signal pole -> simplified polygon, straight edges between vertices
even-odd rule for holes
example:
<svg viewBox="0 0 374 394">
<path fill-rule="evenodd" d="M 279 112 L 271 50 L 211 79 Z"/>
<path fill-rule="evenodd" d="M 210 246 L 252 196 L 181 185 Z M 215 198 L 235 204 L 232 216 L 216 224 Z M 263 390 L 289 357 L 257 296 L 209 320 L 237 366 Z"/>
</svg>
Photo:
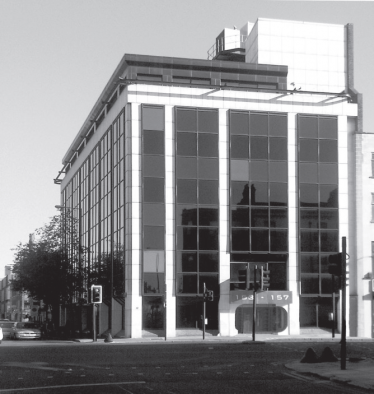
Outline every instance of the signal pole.
<svg viewBox="0 0 374 394">
<path fill-rule="evenodd" d="M 252 334 L 252 338 L 254 342 L 255 340 L 256 320 L 256 291 L 257 283 L 256 281 L 257 265 L 255 265 L 254 270 L 254 278 L 253 297 L 253 321 Z"/>
<path fill-rule="evenodd" d="M 341 264 L 342 270 L 341 268 L 342 275 L 341 273 L 342 301 L 342 320 L 341 343 L 341 370 L 346 370 L 346 237 L 342 237 L 342 247 L 341 260 Z"/>
</svg>

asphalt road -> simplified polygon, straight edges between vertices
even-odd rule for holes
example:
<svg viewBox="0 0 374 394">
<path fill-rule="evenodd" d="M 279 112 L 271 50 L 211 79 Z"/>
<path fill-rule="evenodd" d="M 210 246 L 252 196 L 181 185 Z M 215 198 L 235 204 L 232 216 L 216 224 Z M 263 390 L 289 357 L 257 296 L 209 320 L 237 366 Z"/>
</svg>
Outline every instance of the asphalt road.
<svg viewBox="0 0 374 394">
<path fill-rule="evenodd" d="M 350 389 L 331 383 L 294 374 L 284 367 L 285 363 L 301 359 L 308 347 L 313 347 L 319 355 L 325 346 L 330 346 L 338 357 L 340 345 L 325 343 L 282 343 L 246 344 L 236 342 L 178 343 L 159 342 L 142 344 L 106 343 L 78 343 L 72 342 L 60 343 L 37 341 L 18 342 L 4 341 L 0 348 L 0 393 L 77 394 L 89 394 L 124 393 L 137 394 L 144 393 L 155 394 L 226 393 L 284 393 L 291 394 L 326 393 L 363 392 Z M 374 357 L 374 344 L 361 342 L 348 344 L 348 357 Z"/>
</svg>

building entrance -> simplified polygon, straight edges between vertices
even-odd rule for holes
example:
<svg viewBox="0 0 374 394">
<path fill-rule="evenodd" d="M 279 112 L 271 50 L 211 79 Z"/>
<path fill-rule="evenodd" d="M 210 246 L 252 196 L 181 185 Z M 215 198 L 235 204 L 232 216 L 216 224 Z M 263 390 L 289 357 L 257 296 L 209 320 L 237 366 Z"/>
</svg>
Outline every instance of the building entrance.
<svg viewBox="0 0 374 394">
<path fill-rule="evenodd" d="M 325 329 L 332 329 L 333 323 L 332 317 L 333 307 L 332 296 L 328 297 L 300 297 L 300 327 L 313 327 Z M 337 310 L 338 296 L 335 299 L 335 316 L 337 316 Z M 337 327 L 337 320 L 335 317 L 335 330 Z"/>
</svg>

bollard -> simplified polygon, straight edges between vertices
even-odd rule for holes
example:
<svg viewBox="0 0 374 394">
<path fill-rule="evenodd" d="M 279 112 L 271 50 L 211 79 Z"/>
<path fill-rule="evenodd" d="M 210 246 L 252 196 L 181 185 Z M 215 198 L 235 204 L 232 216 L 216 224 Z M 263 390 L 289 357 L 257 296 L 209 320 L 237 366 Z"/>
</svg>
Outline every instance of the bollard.
<svg viewBox="0 0 374 394">
<path fill-rule="evenodd" d="M 112 337 L 110 333 L 108 333 L 104 341 L 106 343 L 112 343 L 113 341 Z"/>
<path fill-rule="evenodd" d="M 301 360 L 300 363 L 316 363 L 318 362 L 318 358 L 316 353 L 313 348 L 308 348 L 304 356 Z"/>
<path fill-rule="evenodd" d="M 334 354 L 330 347 L 326 347 L 323 351 L 321 355 L 318 359 L 318 362 L 334 362 L 338 361 L 338 359 Z"/>
</svg>

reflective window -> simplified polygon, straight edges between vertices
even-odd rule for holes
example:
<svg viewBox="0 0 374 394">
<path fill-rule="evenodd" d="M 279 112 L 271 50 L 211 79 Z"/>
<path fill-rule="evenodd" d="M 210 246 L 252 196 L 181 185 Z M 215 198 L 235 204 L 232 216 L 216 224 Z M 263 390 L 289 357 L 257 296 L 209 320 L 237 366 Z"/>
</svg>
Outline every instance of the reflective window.
<svg viewBox="0 0 374 394">
<path fill-rule="evenodd" d="M 319 138 L 337 139 L 337 123 L 336 118 L 326 118 L 320 117 L 319 120 Z"/>
<path fill-rule="evenodd" d="M 199 180 L 199 203 L 202 204 L 218 204 L 218 181 L 204 180 Z"/>
<path fill-rule="evenodd" d="M 189 294 L 187 293 L 196 294 L 197 292 L 197 274 L 178 274 L 177 279 L 177 292 L 180 293 Z"/>
<path fill-rule="evenodd" d="M 232 136 L 231 137 L 231 158 L 238 159 L 248 159 L 249 157 L 249 137 L 247 136 L 238 135 L 234 135 Z"/>
<path fill-rule="evenodd" d="M 307 276 L 309 277 L 301 277 L 301 290 L 302 294 L 319 294 L 319 280 L 318 276 L 314 277 Z"/>
<path fill-rule="evenodd" d="M 250 116 L 250 134 L 253 135 L 268 135 L 268 118 L 267 114 L 251 113 Z"/>
<path fill-rule="evenodd" d="M 210 180 L 214 179 L 218 179 L 219 171 L 218 159 L 211 159 L 199 158 L 198 161 L 198 177 L 201 179 L 206 179 Z"/>
<path fill-rule="evenodd" d="M 287 182 L 288 180 L 288 163 L 286 162 L 269 162 L 269 181 L 272 182 Z"/>
<path fill-rule="evenodd" d="M 288 154 L 287 138 L 269 138 L 269 149 L 270 153 L 269 158 L 271 160 L 287 160 Z"/>
<path fill-rule="evenodd" d="M 249 229 L 240 229 L 232 228 L 232 250 L 241 251 L 249 251 Z"/>
<path fill-rule="evenodd" d="M 143 230 L 144 232 L 143 247 L 144 249 L 157 250 L 164 250 L 164 240 L 165 228 L 162 226 L 144 226 Z"/>
<path fill-rule="evenodd" d="M 319 228 L 318 212 L 320 212 L 316 209 L 301 209 L 300 212 L 300 227 L 303 228 Z"/>
<path fill-rule="evenodd" d="M 197 252 L 185 253 L 187 252 L 178 252 L 177 255 L 177 272 L 197 272 Z"/>
<path fill-rule="evenodd" d="M 321 229 L 338 229 L 339 224 L 338 215 L 338 210 L 329 210 L 321 209 L 320 212 Z"/>
<path fill-rule="evenodd" d="M 195 133 L 183 133 L 179 132 L 177 135 L 177 155 L 186 156 L 197 156 L 197 134 Z"/>
<path fill-rule="evenodd" d="M 318 185 L 316 184 L 301 184 L 299 185 L 300 195 L 300 206 L 303 207 L 317 207 L 319 202 L 318 195 Z"/>
<path fill-rule="evenodd" d="M 269 177 L 268 172 L 268 162 L 266 161 L 251 161 L 250 166 L 250 172 L 251 180 L 258 181 L 267 181 Z"/>
<path fill-rule="evenodd" d="M 339 249 L 339 244 L 338 231 L 321 231 L 321 251 L 324 252 L 337 252 Z"/>
<path fill-rule="evenodd" d="M 301 262 L 300 266 L 301 268 L 301 273 L 319 273 L 319 255 L 317 254 L 304 254 L 300 256 Z"/>
<path fill-rule="evenodd" d="M 198 138 L 198 155 L 201 157 L 218 157 L 218 134 L 210 134 L 204 133 L 206 134 L 199 133 Z"/>
<path fill-rule="evenodd" d="M 199 225 L 202 226 L 218 226 L 219 222 L 219 220 L 218 207 L 200 207 L 199 210 Z"/>
<path fill-rule="evenodd" d="M 270 136 L 287 137 L 287 116 L 283 115 L 270 114 L 269 117 L 269 134 Z"/>
<path fill-rule="evenodd" d="M 234 205 L 249 205 L 249 187 L 248 182 L 242 182 L 232 181 L 231 184 L 231 204 Z"/>
<path fill-rule="evenodd" d="M 232 213 L 231 219 L 231 223 L 232 227 L 249 227 L 249 208 L 247 207 L 234 207 L 236 208 L 232 208 L 231 215 Z"/>
<path fill-rule="evenodd" d="M 164 111 L 163 107 L 151 107 L 143 106 L 142 111 L 142 124 L 143 130 L 164 130 Z"/>
<path fill-rule="evenodd" d="M 195 205 L 185 205 L 177 204 L 176 213 L 176 223 L 177 225 L 181 225 L 196 226 L 197 224 L 197 206 Z"/>
<path fill-rule="evenodd" d="M 198 130 L 199 132 L 212 133 L 218 134 L 218 112 L 216 111 L 198 111 Z"/>
<path fill-rule="evenodd" d="M 147 203 L 143 204 L 143 224 L 148 225 L 164 225 L 165 219 L 165 213 L 164 204 L 145 204 Z"/>
<path fill-rule="evenodd" d="M 143 167 L 143 176 L 150 177 L 164 177 L 165 175 L 165 158 L 164 156 L 160 156 L 144 155 Z"/>
<path fill-rule="evenodd" d="M 219 254 L 217 253 L 207 253 L 201 252 L 203 253 L 199 253 L 199 271 L 202 272 L 219 272 Z"/>
<path fill-rule="evenodd" d="M 231 160 L 230 165 L 231 180 L 238 181 L 248 181 L 249 177 L 249 164 L 247 160 Z"/>
<path fill-rule="evenodd" d="M 148 297 L 142 297 L 142 324 L 143 329 L 163 329 L 164 325 L 164 312 L 165 314 L 163 297 L 155 297 L 152 296 Z M 145 280 L 144 284 L 147 282 Z"/>
<path fill-rule="evenodd" d="M 270 205 L 273 206 L 287 206 L 288 204 L 288 187 L 287 183 L 277 183 L 273 182 L 269 184 L 270 186 Z"/>
<path fill-rule="evenodd" d="M 275 228 L 288 228 L 288 210 L 286 209 L 279 209 L 277 208 L 273 209 L 274 208 L 270 209 L 270 227 Z"/>
<path fill-rule="evenodd" d="M 337 141 L 335 140 L 319 140 L 319 161 L 322 162 L 328 162 L 335 163 L 338 161 L 337 146 Z"/>
<path fill-rule="evenodd" d="M 251 211 L 251 226 L 254 227 L 269 227 L 268 209 L 266 208 L 252 208 Z"/>
<path fill-rule="evenodd" d="M 249 131 L 249 113 L 237 113 L 231 112 L 230 115 L 230 133 L 233 134 L 239 134 L 248 135 Z"/>
<path fill-rule="evenodd" d="M 318 183 L 318 165 L 314 163 L 300 163 L 299 166 L 299 181 L 303 183 Z"/>
<path fill-rule="evenodd" d="M 177 227 L 177 246 L 178 250 L 197 250 L 197 228 L 195 227 Z"/>
<path fill-rule="evenodd" d="M 288 231 L 286 230 L 271 230 L 270 233 L 270 249 L 272 252 L 277 251 L 287 251 L 288 249 Z"/>
<path fill-rule="evenodd" d="M 200 226 L 199 231 L 199 249 L 202 250 L 218 250 L 218 228 L 201 228 Z"/>
<path fill-rule="evenodd" d="M 197 202 L 197 182 L 196 180 L 192 180 L 178 179 L 177 182 L 177 199 L 178 203 L 189 203 L 196 204 Z"/>
<path fill-rule="evenodd" d="M 268 205 L 269 203 L 268 190 L 268 184 L 266 183 L 257 182 L 251 184 L 251 204 L 254 205 Z"/>
<path fill-rule="evenodd" d="M 264 137 L 250 137 L 250 151 L 251 159 L 254 160 L 258 159 L 263 160 L 267 160 L 268 158 L 268 138 Z"/>
<path fill-rule="evenodd" d="M 335 185 L 321 185 L 320 188 L 320 206 L 323 207 L 338 208 L 338 187 Z"/>
<path fill-rule="evenodd" d="M 144 131 L 143 132 L 143 153 L 148 154 L 158 154 L 163 155 L 164 153 L 164 131 L 150 131 L 146 130 Z"/>
<path fill-rule="evenodd" d="M 155 178 L 145 177 L 144 179 L 143 177 L 144 187 L 143 191 L 144 195 L 144 202 L 164 202 L 164 179 L 162 178 Z"/>
<path fill-rule="evenodd" d="M 318 231 L 314 231 L 300 230 L 301 240 L 301 252 L 310 252 L 319 251 L 319 235 Z"/>
<path fill-rule="evenodd" d="M 191 179 L 196 179 L 197 177 L 197 163 L 196 158 L 178 157 L 177 158 L 177 168 L 178 178 Z"/>
<path fill-rule="evenodd" d="M 317 162 L 318 160 L 318 140 L 316 139 L 300 139 L 299 158 L 300 161 L 305 162 L 303 161 L 310 162 Z"/>
<path fill-rule="evenodd" d="M 268 251 L 269 249 L 269 231 L 267 230 L 262 230 L 252 229 L 251 232 L 251 250 L 254 251 Z"/>
<path fill-rule="evenodd" d="M 191 110 L 181 109 L 177 109 L 176 123 L 176 127 L 178 131 L 189 131 L 196 132 L 197 130 L 197 115 L 195 110 Z"/>
<path fill-rule="evenodd" d="M 319 164 L 319 182 L 325 184 L 339 183 L 338 182 L 338 165 L 336 164 Z"/>
<path fill-rule="evenodd" d="M 318 138 L 318 118 L 314 117 L 306 117 L 303 116 L 299 117 L 299 134 L 300 138 Z"/>
</svg>

